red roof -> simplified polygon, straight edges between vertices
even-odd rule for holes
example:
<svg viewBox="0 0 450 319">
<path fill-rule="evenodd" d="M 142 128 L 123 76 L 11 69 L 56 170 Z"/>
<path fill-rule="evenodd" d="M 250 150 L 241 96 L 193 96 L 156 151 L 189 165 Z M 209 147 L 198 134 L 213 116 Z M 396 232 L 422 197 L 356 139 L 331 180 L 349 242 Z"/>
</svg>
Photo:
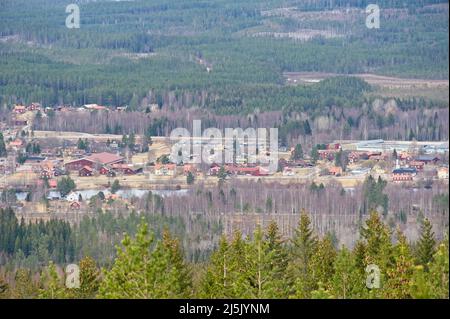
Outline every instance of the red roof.
<svg viewBox="0 0 450 319">
<path fill-rule="evenodd" d="M 58 187 L 57 186 L 57 181 L 53 179 L 50 179 L 49 181 L 48 179 L 49 187 L 54 188 Z"/>
<path fill-rule="evenodd" d="M 124 158 L 115 154 L 104 152 L 100 153 L 93 154 L 84 158 L 85 159 L 89 161 L 96 162 L 98 162 L 105 165 L 107 164 L 111 164 L 117 162 L 122 161 Z"/>
</svg>

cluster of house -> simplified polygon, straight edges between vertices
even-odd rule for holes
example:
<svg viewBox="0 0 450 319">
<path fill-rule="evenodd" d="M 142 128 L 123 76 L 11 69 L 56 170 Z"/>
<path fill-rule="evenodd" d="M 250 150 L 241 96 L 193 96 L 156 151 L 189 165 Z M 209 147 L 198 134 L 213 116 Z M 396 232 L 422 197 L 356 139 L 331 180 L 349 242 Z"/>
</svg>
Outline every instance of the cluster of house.
<svg viewBox="0 0 450 319">
<path fill-rule="evenodd" d="M 13 113 L 18 114 L 23 114 L 27 112 L 28 111 L 32 111 L 41 110 L 42 108 L 41 104 L 37 103 L 31 103 L 31 104 L 27 106 L 23 105 L 18 105 L 16 104 L 13 108 Z"/>
<path fill-rule="evenodd" d="M 397 163 L 396 167 L 392 172 L 392 181 L 399 182 L 412 181 L 417 174 L 425 169 L 425 166 L 430 165 L 437 165 L 440 160 L 438 156 L 432 155 L 420 155 L 414 158 L 408 155 L 401 155 L 397 159 Z M 437 177 L 440 179 L 448 179 L 448 167 L 444 166 L 436 168 Z M 401 162 L 404 165 L 400 165 Z"/>
<path fill-rule="evenodd" d="M 270 171 L 260 166 L 240 165 L 224 165 L 223 168 L 225 172 L 229 175 L 236 175 L 259 176 L 268 176 Z M 209 174 L 213 176 L 217 176 L 222 168 L 223 167 L 217 164 L 212 164 L 209 170 Z"/>
<path fill-rule="evenodd" d="M 79 107 L 75 107 L 63 105 L 59 105 L 54 107 L 47 107 L 43 108 L 40 103 L 32 103 L 28 106 L 17 104 L 13 107 L 13 113 L 18 114 L 23 114 L 29 111 L 38 111 L 36 110 L 47 112 L 51 110 L 54 111 L 62 112 L 85 111 L 107 111 L 112 109 L 106 106 L 95 104 L 85 104 Z M 127 110 L 128 106 L 119 106 L 114 109 L 119 112 Z"/>
<path fill-rule="evenodd" d="M 111 153 L 105 152 L 100 153 L 96 153 L 77 159 L 68 162 L 64 164 L 65 169 L 70 172 L 77 171 L 80 176 L 93 176 L 95 172 L 97 172 L 102 175 L 111 176 L 116 176 L 117 172 L 126 175 L 131 175 L 136 174 L 142 172 L 142 168 L 135 168 L 131 165 L 125 163 L 125 158 L 119 155 Z"/>
</svg>

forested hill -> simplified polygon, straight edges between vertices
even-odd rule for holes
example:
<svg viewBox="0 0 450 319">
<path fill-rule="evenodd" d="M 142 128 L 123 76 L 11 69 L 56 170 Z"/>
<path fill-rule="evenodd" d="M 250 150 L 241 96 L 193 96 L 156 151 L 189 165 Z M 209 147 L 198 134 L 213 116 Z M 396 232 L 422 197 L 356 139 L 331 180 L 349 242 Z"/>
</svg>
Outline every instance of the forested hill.
<svg viewBox="0 0 450 319">
<path fill-rule="evenodd" d="M 170 92 L 183 93 L 189 106 L 189 96 L 207 94 L 216 102 L 200 105 L 233 113 L 238 109 L 254 109 L 258 97 L 268 97 L 277 90 L 278 101 L 268 101 L 275 107 L 284 103 L 286 96 L 298 97 L 303 93 L 291 90 L 284 85 L 283 72 L 290 71 L 332 72 L 341 74 L 372 73 L 402 77 L 448 79 L 448 1 L 377 1 L 381 8 L 381 29 L 367 29 L 365 7 L 370 1 L 344 0 L 340 1 L 246 0 L 229 1 L 225 0 L 203 1 L 194 0 L 110 1 L 73 1 L 80 6 L 81 28 L 68 30 L 65 25 L 67 0 L 3 0 L 0 4 L 0 102 L 3 106 L 18 103 L 40 102 L 46 105 L 98 103 L 110 106 L 127 105 L 136 108 L 141 105 L 144 98 L 157 103 Z"/>
</svg>

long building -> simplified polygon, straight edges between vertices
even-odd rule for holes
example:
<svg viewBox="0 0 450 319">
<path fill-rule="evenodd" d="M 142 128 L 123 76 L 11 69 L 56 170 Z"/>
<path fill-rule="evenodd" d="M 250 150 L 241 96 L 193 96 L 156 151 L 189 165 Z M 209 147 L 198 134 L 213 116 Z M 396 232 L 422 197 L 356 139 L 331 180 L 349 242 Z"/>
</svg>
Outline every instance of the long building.
<svg viewBox="0 0 450 319">
<path fill-rule="evenodd" d="M 116 164 L 120 164 L 124 163 L 125 159 L 118 155 L 105 152 L 98 153 L 79 159 L 68 162 L 64 165 L 66 170 L 73 171 L 78 171 L 84 167 L 88 167 L 93 168 L 98 165 L 98 166 L 102 166 Z"/>
<path fill-rule="evenodd" d="M 440 154 L 444 154 L 449 152 L 449 142 L 447 141 L 442 142 L 428 141 L 387 141 L 380 139 L 375 140 L 369 140 L 350 143 L 345 146 L 352 145 L 354 146 L 348 148 L 353 148 L 359 151 L 375 151 L 384 152 L 403 151 L 407 151 L 422 152 L 426 154 L 432 154 L 436 153 Z"/>
</svg>

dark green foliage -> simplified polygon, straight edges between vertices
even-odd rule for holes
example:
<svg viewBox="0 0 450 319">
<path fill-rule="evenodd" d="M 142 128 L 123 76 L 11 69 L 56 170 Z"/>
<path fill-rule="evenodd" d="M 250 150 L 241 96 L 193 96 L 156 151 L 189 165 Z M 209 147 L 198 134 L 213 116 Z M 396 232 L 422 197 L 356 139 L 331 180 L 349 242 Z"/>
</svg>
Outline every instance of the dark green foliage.
<svg viewBox="0 0 450 319">
<path fill-rule="evenodd" d="M 67 177 L 63 177 L 62 179 L 58 181 L 57 186 L 57 190 L 62 194 L 60 195 L 65 196 L 68 194 L 76 188 L 75 182 L 68 176 Z"/>
<path fill-rule="evenodd" d="M 0 132 L 0 157 L 5 157 L 7 154 L 4 138 L 3 134 L 4 133 Z"/>
</svg>

